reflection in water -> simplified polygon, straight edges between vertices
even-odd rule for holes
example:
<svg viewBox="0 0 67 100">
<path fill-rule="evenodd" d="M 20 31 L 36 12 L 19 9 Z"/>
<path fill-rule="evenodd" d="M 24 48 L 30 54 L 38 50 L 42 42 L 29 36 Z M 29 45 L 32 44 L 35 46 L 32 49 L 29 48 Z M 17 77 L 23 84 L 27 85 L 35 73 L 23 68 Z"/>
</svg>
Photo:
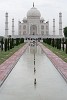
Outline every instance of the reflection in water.
<svg viewBox="0 0 67 100">
<path fill-rule="evenodd" d="M 43 50 L 35 43 L 35 44 L 31 43 L 29 45 L 28 52 L 34 54 L 34 56 L 35 56 L 35 54 L 40 54 L 40 53 L 43 54 L 44 53 Z M 34 57 L 35 58 L 35 57 Z"/>
<path fill-rule="evenodd" d="M 36 71 L 35 67 L 34 66 L 34 75 Z"/>
<path fill-rule="evenodd" d="M 34 80 L 34 85 L 36 85 L 36 77 Z"/>
<path fill-rule="evenodd" d="M 35 64 L 35 59 L 34 61 L 34 66 Z"/>
</svg>

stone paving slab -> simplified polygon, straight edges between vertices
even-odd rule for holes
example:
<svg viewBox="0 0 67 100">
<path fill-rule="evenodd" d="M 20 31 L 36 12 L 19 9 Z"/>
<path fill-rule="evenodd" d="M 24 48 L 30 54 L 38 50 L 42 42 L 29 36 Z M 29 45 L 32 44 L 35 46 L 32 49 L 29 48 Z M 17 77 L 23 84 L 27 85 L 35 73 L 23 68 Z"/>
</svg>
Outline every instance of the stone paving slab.
<svg viewBox="0 0 67 100">
<path fill-rule="evenodd" d="M 43 45 L 44 44 L 38 43 L 45 53 L 51 61 L 55 67 L 59 72 L 65 80 L 67 83 L 67 63 L 65 62 L 55 54 Z"/>
<path fill-rule="evenodd" d="M 20 58 L 25 51 L 28 46 L 28 43 L 26 44 L 20 49 L 16 52 L 4 62 L 0 65 L 0 86 L 1 86 L 10 73 Z"/>
</svg>

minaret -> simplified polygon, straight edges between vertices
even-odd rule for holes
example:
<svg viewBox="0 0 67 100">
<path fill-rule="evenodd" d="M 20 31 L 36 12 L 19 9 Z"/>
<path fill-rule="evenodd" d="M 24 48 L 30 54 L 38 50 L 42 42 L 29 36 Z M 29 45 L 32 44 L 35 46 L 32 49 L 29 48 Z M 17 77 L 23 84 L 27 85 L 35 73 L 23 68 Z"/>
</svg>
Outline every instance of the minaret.
<svg viewBox="0 0 67 100">
<path fill-rule="evenodd" d="M 46 35 L 49 35 L 49 21 L 47 21 L 46 24 Z"/>
<path fill-rule="evenodd" d="M 8 13 L 6 11 L 5 18 L 5 37 L 9 36 L 8 35 Z"/>
<path fill-rule="evenodd" d="M 18 35 L 21 35 L 21 23 L 22 22 L 18 21 Z"/>
<path fill-rule="evenodd" d="M 33 3 L 33 8 L 34 6 L 34 1 Z"/>
<path fill-rule="evenodd" d="M 59 13 L 59 35 L 62 35 L 62 13 Z"/>
<path fill-rule="evenodd" d="M 53 19 L 53 35 L 55 35 L 55 19 Z"/>
<path fill-rule="evenodd" d="M 12 20 L 12 37 L 14 34 L 14 17 Z"/>
</svg>

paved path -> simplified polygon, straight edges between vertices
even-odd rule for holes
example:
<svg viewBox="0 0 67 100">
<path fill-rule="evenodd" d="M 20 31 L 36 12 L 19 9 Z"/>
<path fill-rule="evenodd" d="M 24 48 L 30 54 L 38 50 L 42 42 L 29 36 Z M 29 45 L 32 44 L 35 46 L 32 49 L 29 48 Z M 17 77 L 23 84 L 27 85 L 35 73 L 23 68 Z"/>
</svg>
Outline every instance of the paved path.
<svg viewBox="0 0 67 100">
<path fill-rule="evenodd" d="M 52 63 L 49 59 L 45 54 L 41 48 L 40 46 L 28 46 L 28 47 L 22 56 L 21 56 L 19 60 L 9 75 L 2 86 L 0 88 L 0 100 L 67 100 L 67 84 L 60 74 L 56 69 Z M 34 80 L 36 77 L 36 85 L 34 85 Z M 34 64 L 34 52 L 35 54 L 35 66 Z M 35 67 L 36 71 L 34 74 L 34 67 Z"/>
<path fill-rule="evenodd" d="M 24 45 L 21 49 L 16 52 L 3 63 L 0 65 L 0 86 L 1 86 L 11 71 L 12 70 L 19 59 L 25 51 L 28 45 L 27 43 L 26 45 Z"/>
<path fill-rule="evenodd" d="M 65 62 L 55 54 L 43 45 L 44 44 L 39 43 L 40 46 L 48 57 L 54 65 L 57 70 L 58 70 L 65 80 L 67 83 L 67 63 Z"/>
</svg>

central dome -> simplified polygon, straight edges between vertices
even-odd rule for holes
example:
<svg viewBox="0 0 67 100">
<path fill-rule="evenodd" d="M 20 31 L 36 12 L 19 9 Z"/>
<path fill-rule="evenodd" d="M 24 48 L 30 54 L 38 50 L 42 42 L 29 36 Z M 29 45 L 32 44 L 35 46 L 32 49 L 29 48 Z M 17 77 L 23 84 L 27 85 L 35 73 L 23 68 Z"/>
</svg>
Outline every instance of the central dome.
<svg viewBox="0 0 67 100">
<path fill-rule="evenodd" d="M 38 9 L 37 11 L 37 8 L 33 7 L 32 7 L 27 13 L 27 17 L 40 17 L 41 15 Z"/>
</svg>

